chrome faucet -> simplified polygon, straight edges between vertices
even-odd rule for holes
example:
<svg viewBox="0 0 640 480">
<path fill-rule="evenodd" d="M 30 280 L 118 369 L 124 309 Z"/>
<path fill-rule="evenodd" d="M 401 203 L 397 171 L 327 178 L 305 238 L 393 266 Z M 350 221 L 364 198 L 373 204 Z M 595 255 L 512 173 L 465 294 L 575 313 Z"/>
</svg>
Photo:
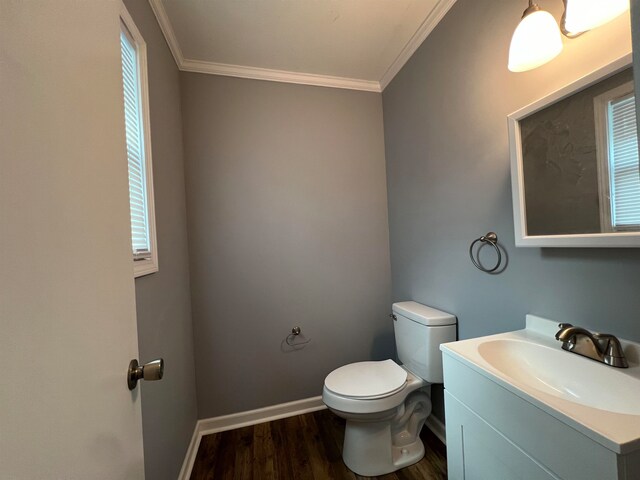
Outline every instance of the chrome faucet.
<svg viewBox="0 0 640 480">
<path fill-rule="evenodd" d="M 562 342 L 563 349 L 615 367 L 624 368 L 628 368 L 628 363 L 626 359 L 621 345 L 619 341 L 615 336 L 608 334 L 593 333 L 583 328 L 574 326 L 567 323 L 562 323 L 558 325 L 560 329 L 555 336 L 556 339 Z"/>
</svg>

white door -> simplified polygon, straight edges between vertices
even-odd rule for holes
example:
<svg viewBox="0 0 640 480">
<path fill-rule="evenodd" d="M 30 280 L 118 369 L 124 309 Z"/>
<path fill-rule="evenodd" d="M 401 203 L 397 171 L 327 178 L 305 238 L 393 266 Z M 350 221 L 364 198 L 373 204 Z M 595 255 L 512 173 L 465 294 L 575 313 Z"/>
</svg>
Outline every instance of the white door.
<svg viewBox="0 0 640 480">
<path fill-rule="evenodd" d="M 0 476 L 3 480 L 140 479 L 144 477 L 139 388 L 130 393 L 126 385 L 126 371 L 130 359 L 138 357 L 133 274 L 130 247 L 127 166 L 125 152 L 119 36 L 119 0 L 0 0 Z"/>
</svg>

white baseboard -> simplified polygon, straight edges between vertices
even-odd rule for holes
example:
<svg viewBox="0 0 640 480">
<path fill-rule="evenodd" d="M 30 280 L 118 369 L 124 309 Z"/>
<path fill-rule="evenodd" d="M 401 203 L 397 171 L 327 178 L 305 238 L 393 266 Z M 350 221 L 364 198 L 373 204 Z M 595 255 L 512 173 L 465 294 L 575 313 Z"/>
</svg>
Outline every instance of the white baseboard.
<svg viewBox="0 0 640 480">
<path fill-rule="evenodd" d="M 213 418 L 198 420 L 179 475 L 179 480 L 189 480 L 202 436 L 210 434 L 239 428 L 321 410 L 326 408 L 320 396 L 310 398 L 262 408 Z"/>
<path fill-rule="evenodd" d="M 431 415 L 426 419 L 425 426 L 431 430 L 440 440 L 446 446 L 446 429 L 444 423 L 439 419 L 433 415 Z"/>
<path fill-rule="evenodd" d="M 199 447 L 202 435 L 199 434 L 198 425 L 199 422 L 196 423 L 192 437 L 186 452 L 185 458 L 182 465 L 178 478 L 178 480 L 190 480 L 191 473 Z"/>
<path fill-rule="evenodd" d="M 202 435 L 240 428 L 247 426 L 258 424 L 320 410 L 326 408 L 320 396 L 310 398 L 238 413 L 224 416 L 200 420 L 198 422 L 199 429 Z"/>
</svg>

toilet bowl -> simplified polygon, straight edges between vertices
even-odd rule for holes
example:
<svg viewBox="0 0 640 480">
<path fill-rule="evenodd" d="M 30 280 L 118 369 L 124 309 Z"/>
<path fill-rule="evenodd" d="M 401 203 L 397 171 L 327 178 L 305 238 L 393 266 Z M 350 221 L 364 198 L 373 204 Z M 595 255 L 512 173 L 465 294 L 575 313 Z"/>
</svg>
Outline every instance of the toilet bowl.
<svg viewBox="0 0 640 480">
<path fill-rule="evenodd" d="M 418 462 L 423 458 L 425 450 L 419 434 L 431 411 L 430 384 L 442 382 L 442 362 L 439 349 L 440 343 L 456 340 L 455 316 L 412 302 L 393 304 L 394 329 L 398 354 L 403 366 L 391 360 L 353 363 L 337 368 L 325 378 L 322 399 L 331 411 L 346 421 L 343 449 L 343 460 L 348 468 L 361 476 L 374 476 L 387 474 Z"/>
<path fill-rule="evenodd" d="M 373 476 L 386 474 L 417 462 L 424 456 L 424 447 L 419 436 L 420 431 L 431 411 L 430 390 L 428 383 L 389 360 L 382 362 L 363 362 L 340 367 L 344 369 L 356 369 L 365 365 L 372 372 L 379 368 L 384 372 L 383 363 L 392 362 L 396 367 L 404 372 L 406 378 L 400 385 L 385 392 L 383 388 L 376 394 L 361 396 L 349 395 L 349 390 L 342 394 L 339 388 L 333 387 L 336 391 L 329 389 L 326 381 L 323 391 L 323 401 L 331 411 L 347 421 L 343 449 L 343 459 L 348 468 L 360 475 Z"/>
</svg>

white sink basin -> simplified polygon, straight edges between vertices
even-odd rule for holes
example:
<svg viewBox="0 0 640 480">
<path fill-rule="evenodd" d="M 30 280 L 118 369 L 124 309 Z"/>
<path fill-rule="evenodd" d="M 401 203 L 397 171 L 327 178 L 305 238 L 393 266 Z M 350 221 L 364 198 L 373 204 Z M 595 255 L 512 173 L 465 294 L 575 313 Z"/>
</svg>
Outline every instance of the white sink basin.
<svg viewBox="0 0 640 480">
<path fill-rule="evenodd" d="M 524 340 L 512 339 L 488 340 L 478 345 L 478 352 L 482 358 L 494 368 L 508 377 L 512 382 L 530 387 L 575 403 L 602 410 L 631 415 L 640 415 L 640 380 L 625 374 L 625 370 L 601 364 L 573 353 Z"/>
<path fill-rule="evenodd" d="M 537 317 L 527 315 L 527 329 L 448 343 L 441 346 L 443 352 L 472 368 L 491 380 L 610 449 L 619 453 L 640 450 L 640 344 L 620 339 L 630 367 L 623 369 L 609 366 L 574 353 L 562 350 L 561 343 L 553 338 L 559 323 Z"/>
</svg>

